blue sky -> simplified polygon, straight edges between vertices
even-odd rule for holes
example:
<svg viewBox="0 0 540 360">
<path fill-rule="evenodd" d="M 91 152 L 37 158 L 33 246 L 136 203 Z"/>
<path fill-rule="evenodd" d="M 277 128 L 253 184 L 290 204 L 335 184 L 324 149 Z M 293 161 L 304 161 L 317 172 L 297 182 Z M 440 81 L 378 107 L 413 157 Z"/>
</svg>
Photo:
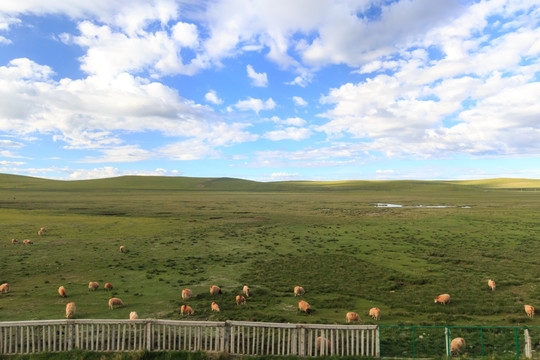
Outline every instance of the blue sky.
<svg viewBox="0 0 540 360">
<path fill-rule="evenodd" d="M 96 0 L 91 2 L 79 0 L 21 0 L 0 2 L 0 172 L 66 180 L 88 179 L 129 175 L 148 175 L 244 178 L 258 181 L 307 180 L 477 179 L 503 177 L 540 178 L 540 5 L 534 0 L 340 0 Z"/>
</svg>

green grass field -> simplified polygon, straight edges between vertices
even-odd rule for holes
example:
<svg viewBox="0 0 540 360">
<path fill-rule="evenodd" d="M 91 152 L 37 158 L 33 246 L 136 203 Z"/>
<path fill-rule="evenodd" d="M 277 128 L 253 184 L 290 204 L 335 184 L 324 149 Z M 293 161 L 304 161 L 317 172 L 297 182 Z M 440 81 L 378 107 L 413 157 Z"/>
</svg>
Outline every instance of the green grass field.
<svg viewBox="0 0 540 360">
<path fill-rule="evenodd" d="M 345 323 L 345 312 L 358 311 L 365 325 L 376 323 L 367 315 L 370 308 L 376 306 L 382 310 L 380 324 L 453 325 L 540 325 L 540 316 L 530 321 L 522 310 L 525 303 L 540 308 L 540 180 L 498 179 L 478 181 L 371 181 L 261 183 L 227 178 L 126 177 L 109 179 L 67 182 L 0 174 L 0 283 L 8 282 L 12 288 L 8 294 L 0 294 L 0 321 L 64 318 L 66 302 L 74 301 L 77 306 L 76 318 L 128 318 L 129 311 L 137 311 L 141 318 L 181 319 L 180 306 L 185 303 L 195 310 L 194 320 L 238 320 L 313 323 Z M 302 285 L 307 292 L 303 297 L 313 308 L 313 315 L 298 314 L 293 289 L 294 285 Z M 251 287 L 252 295 L 245 306 L 236 306 L 235 299 L 245 283 Z M 127 306 L 110 311 L 106 303 L 111 296 L 120 297 Z M 450 305 L 434 304 L 433 299 L 443 292 L 453 296 Z M 215 298 L 209 295 L 209 285 L 220 285 L 224 293 Z M 182 288 L 190 288 L 194 294 L 193 299 L 182 301 Z M 12 238 L 33 240 L 34 245 L 11 244 Z M 88 292 L 88 281 L 100 282 L 100 290 Z M 68 299 L 58 297 L 57 290 L 61 284 L 67 289 Z M 209 309 L 212 301 L 219 303 L 222 312 L 214 313 Z M 497 282 L 497 290 L 493 293 L 486 284 L 490 278 Z M 376 203 L 400 204 L 405 207 L 375 207 Z M 111 293 L 102 289 L 106 281 L 115 285 Z M 48 228 L 44 236 L 36 234 L 40 227 Z M 128 253 L 119 252 L 120 245 L 127 246 Z"/>
</svg>

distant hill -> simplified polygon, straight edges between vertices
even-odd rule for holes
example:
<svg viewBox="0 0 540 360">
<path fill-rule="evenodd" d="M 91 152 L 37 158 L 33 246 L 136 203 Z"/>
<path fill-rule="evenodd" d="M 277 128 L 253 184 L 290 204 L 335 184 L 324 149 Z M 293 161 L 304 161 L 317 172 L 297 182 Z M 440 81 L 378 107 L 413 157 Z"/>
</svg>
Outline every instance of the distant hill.
<svg viewBox="0 0 540 360">
<path fill-rule="evenodd" d="M 382 180 L 378 181 L 366 180 L 326 181 L 290 181 L 260 182 L 226 177 L 216 178 L 146 176 L 125 176 L 101 179 L 64 181 L 25 176 L 6 174 L 0 174 L 0 189 L 69 190 L 97 190 L 101 189 L 116 190 L 174 190 L 197 191 L 241 191 L 245 192 L 302 191 L 356 191 L 360 190 L 383 191 L 404 190 L 418 186 L 439 187 L 443 188 L 459 186 L 469 186 L 490 189 L 540 189 L 540 179 L 517 179 L 505 178 L 478 180 L 440 181 L 408 180 Z"/>
</svg>

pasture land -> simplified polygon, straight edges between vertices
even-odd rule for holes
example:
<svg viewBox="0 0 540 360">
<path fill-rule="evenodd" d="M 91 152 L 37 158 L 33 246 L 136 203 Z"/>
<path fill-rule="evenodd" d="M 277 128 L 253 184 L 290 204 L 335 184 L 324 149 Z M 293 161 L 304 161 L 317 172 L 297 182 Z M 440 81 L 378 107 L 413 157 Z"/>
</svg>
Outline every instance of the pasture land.
<svg viewBox="0 0 540 360">
<path fill-rule="evenodd" d="M 0 321 L 51 319 L 64 318 L 66 302 L 75 301 L 77 308 L 75 318 L 128 318 L 130 311 L 137 311 L 141 318 L 181 319 L 180 306 L 187 303 L 196 311 L 191 320 L 236 320 L 307 323 L 345 323 L 346 311 L 359 312 L 363 324 L 468 325 L 538 325 L 540 316 L 530 321 L 523 312 L 523 304 L 530 304 L 540 310 L 540 190 L 540 180 L 500 179 L 481 181 L 370 181 L 261 183 L 227 178 L 124 177 L 109 179 L 66 182 L 0 174 L 0 283 L 8 282 L 11 286 L 9 294 L 0 294 Z M 312 315 L 297 312 L 297 300 L 293 295 L 294 285 L 302 285 L 307 292 L 302 298 L 312 304 Z M 253 289 L 246 305 L 236 306 L 235 299 L 245 283 Z M 106 302 L 113 296 L 121 298 L 127 306 L 110 311 Z M 450 305 L 434 304 L 433 298 L 447 292 L 452 296 Z M 381 320 L 377 322 L 368 317 L 368 309 L 375 306 L 381 309 Z M 213 297 L 209 294 L 209 285 L 220 285 L 224 294 Z M 183 287 L 193 290 L 193 298 L 185 301 L 180 297 Z M 101 287 L 95 292 L 88 291 L 88 281 L 98 281 Z M 66 288 L 68 298 L 61 298 L 56 291 L 61 284 Z M 220 305 L 221 313 L 212 312 L 209 305 L 214 300 Z M 493 293 L 487 286 L 487 279 L 496 280 L 497 288 Z M 404 207 L 375 207 L 376 203 L 400 204 Z M 102 289 L 107 281 L 115 287 L 110 293 Z M 31 239 L 34 245 L 22 245 L 22 239 Z M 40 227 L 48 228 L 42 237 L 37 234 Z M 119 251 L 121 244 L 127 247 L 126 254 Z M 17 238 L 20 242 L 12 245 L 11 238 Z"/>
</svg>

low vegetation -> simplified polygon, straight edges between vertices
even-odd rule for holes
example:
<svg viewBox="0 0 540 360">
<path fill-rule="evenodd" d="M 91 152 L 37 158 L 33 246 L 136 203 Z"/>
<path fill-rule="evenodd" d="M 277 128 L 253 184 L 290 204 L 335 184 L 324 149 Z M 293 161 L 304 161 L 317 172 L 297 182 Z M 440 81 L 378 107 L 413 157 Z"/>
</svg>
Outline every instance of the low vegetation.
<svg viewBox="0 0 540 360">
<path fill-rule="evenodd" d="M 238 320 L 311 323 L 345 323 L 345 315 L 349 310 L 359 313 L 363 324 L 422 325 L 538 325 L 538 318 L 528 319 L 522 308 L 527 303 L 540 308 L 540 190 L 540 181 L 503 179 L 471 182 L 405 181 L 296 182 L 262 183 L 234 179 L 200 178 L 134 177 L 66 182 L 0 174 L 0 283 L 10 283 L 10 293 L 0 295 L 0 321 L 64 318 L 66 302 L 76 302 L 75 318 L 128 318 L 131 311 L 137 311 L 140 318 L 185 319 L 180 314 L 180 305 L 188 303 L 194 310 L 193 320 Z M 302 285 L 307 292 L 301 297 L 311 305 L 312 315 L 297 312 L 297 299 L 293 294 L 294 285 Z M 252 292 L 245 305 L 236 306 L 235 297 L 246 283 Z M 448 305 L 434 304 L 434 297 L 449 292 L 452 301 Z M 112 297 L 121 298 L 126 306 L 110 310 L 107 300 Z M 369 309 L 375 306 L 381 308 L 381 319 L 377 322 L 368 316 Z M 223 295 L 210 296 L 210 285 L 220 285 Z M 193 290 L 192 299 L 182 300 L 181 292 L 184 287 Z M 101 285 L 97 291 L 88 291 L 88 281 L 96 281 Z M 66 288 L 67 298 L 60 297 L 57 291 L 60 284 Z M 375 207 L 376 203 L 400 204 L 404 207 Z M 487 285 L 488 278 L 496 281 L 497 289 L 493 292 Z M 219 303 L 220 312 L 211 312 L 211 301 Z M 114 285 L 112 292 L 102 289 L 106 281 Z M 23 238 L 33 240 L 33 245 L 22 245 Z M 37 232 L 42 226 L 47 229 L 41 237 Z"/>
</svg>

